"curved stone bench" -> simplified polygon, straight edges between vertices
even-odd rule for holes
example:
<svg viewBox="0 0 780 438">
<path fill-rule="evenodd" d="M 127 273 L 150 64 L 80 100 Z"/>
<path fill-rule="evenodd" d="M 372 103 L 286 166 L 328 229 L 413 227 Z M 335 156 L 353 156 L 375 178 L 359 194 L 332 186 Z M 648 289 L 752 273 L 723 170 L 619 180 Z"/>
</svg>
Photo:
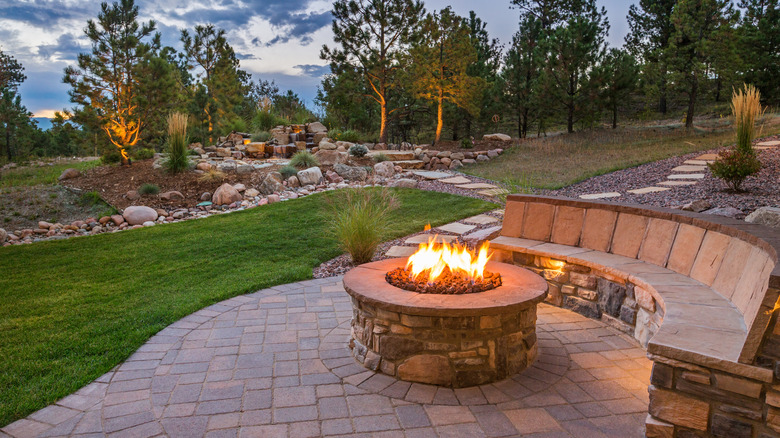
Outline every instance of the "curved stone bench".
<svg viewBox="0 0 780 438">
<path fill-rule="evenodd" d="M 647 436 L 671 436 L 693 432 L 731 437 L 768 435 L 777 436 L 780 425 L 780 388 L 776 395 L 773 386 L 780 383 L 775 374 L 780 374 L 780 336 L 775 336 L 776 306 L 780 292 L 780 266 L 778 262 L 780 232 L 736 220 L 674 210 L 512 194 L 507 200 L 501 235 L 491 241 L 495 260 L 525 266 L 543 275 L 549 282 L 548 302 L 606 322 L 635 337 L 646 349 L 654 364 L 651 380 Z"/>
</svg>

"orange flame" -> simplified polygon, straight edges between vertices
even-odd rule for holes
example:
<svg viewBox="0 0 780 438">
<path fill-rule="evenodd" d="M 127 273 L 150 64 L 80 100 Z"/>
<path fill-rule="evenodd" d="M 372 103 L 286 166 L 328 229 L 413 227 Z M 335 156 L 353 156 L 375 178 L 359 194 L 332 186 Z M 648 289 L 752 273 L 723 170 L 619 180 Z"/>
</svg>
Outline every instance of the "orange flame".
<svg viewBox="0 0 780 438">
<path fill-rule="evenodd" d="M 409 257 L 406 267 L 411 273 L 414 279 L 424 272 L 428 271 L 428 282 L 432 283 L 447 270 L 454 274 L 460 274 L 472 281 L 483 279 L 485 266 L 492 255 L 488 255 L 489 243 L 485 242 L 476 254 L 466 248 L 459 245 L 450 245 L 446 242 L 440 243 L 436 242 L 438 235 L 428 239 L 428 244 L 420 244 L 418 251 Z"/>
</svg>

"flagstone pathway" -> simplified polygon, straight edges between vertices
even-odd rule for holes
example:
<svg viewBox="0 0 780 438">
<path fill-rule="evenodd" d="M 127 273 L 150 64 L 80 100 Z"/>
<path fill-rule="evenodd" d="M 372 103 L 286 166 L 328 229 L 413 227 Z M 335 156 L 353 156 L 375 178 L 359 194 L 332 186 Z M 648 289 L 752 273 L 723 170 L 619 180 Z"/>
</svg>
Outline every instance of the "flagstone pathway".
<svg viewBox="0 0 780 438">
<path fill-rule="evenodd" d="M 643 437 L 651 362 L 633 339 L 602 323 L 554 306 L 540 305 L 538 319 L 539 357 L 531 368 L 511 378 L 493 384 L 455 390 L 400 381 L 367 370 L 354 361 L 347 347 L 352 308 L 339 276 L 278 286 L 217 303 L 186 317 L 158 333 L 126 361 L 78 392 L 1 429 L 0 437 L 68 436 L 91 437 L 290 437 L 495 437 L 499 436 L 560 437 Z"/>
<path fill-rule="evenodd" d="M 718 154 L 711 153 L 707 153 L 685 161 L 683 164 L 672 169 L 673 174 L 668 175 L 666 181 L 659 182 L 654 185 L 631 190 L 626 190 L 626 193 L 635 194 L 645 194 L 669 190 L 673 187 L 693 186 L 697 181 L 705 178 L 707 169 L 707 165 L 718 159 Z M 610 192 L 594 193 L 580 195 L 580 199 L 601 199 L 622 197 L 622 193 L 615 191 Z M 780 141 L 766 141 L 757 143 L 753 146 L 755 150 L 762 150 L 774 148 L 780 146 Z"/>
</svg>

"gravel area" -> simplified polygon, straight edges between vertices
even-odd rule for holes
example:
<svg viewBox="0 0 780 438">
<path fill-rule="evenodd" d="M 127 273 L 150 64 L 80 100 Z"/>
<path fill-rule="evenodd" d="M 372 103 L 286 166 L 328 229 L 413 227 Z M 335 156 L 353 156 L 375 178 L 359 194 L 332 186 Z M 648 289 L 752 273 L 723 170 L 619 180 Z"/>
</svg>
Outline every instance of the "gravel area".
<svg viewBox="0 0 780 438">
<path fill-rule="evenodd" d="M 757 174 L 746 179 L 743 185 L 744 193 L 735 193 L 729 190 L 724 182 L 712 176 L 708 168 L 704 171 L 705 177 L 694 185 L 686 186 L 673 186 L 670 190 L 641 195 L 631 194 L 626 191 L 654 185 L 667 179 L 669 175 L 682 172 L 672 172 L 673 168 L 706 153 L 717 153 L 727 148 L 721 148 L 675 157 L 630 168 L 595 177 L 562 189 L 537 192 L 541 194 L 576 198 L 584 194 L 607 192 L 619 192 L 623 196 L 612 198 L 606 198 L 598 201 L 619 203 L 642 204 L 673 208 L 678 208 L 688 203 L 699 200 L 705 200 L 711 204 L 713 208 L 733 207 L 743 212 L 737 218 L 742 218 L 761 206 L 780 206 L 780 148 L 767 149 L 758 151 L 759 158 L 763 164 L 762 170 Z M 779 136 L 760 139 L 755 142 L 776 140 Z"/>
</svg>

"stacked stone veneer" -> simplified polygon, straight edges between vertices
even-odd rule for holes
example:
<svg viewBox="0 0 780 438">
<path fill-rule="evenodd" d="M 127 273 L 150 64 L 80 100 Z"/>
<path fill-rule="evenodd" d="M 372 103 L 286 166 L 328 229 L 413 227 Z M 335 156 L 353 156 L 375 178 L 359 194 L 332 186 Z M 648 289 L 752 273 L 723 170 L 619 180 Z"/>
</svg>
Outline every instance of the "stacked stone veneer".
<svg viewBox="0 0 780 438">
<path fill-rule="evenodd" d="M 648 389 L 649 403 L 645 434 L 650 437 L 780 437 L 780 326 L 777 321 L 777 310 L 780 306 L 780 268 L 777 262 L 780 235 L 776 231 L 735 220 L 660 209 L 542 197 L 510 195 L 494 259 L 527 267 L 544 276 L 549 284 L 548 302 L 603 321 L 635 337 L 647 349 L 654 364 Z M 724 298 L 732 307 L 724 306 Z"/>
<path fill-rule="evenodd" d="M 404 380 L 451 387 L 465 387 L 487 383 L 508 377 L 530 366 L 537 355 L 537 341 L 535 329 L 536 313 L 535 305 L 520 311 L 496 315 L 451 316 L 424 316 L 384 310 L 359 301 L 353 297 L 352 337 L 350 343 L 353 354 L 366 367 Z"/>
</svg>

